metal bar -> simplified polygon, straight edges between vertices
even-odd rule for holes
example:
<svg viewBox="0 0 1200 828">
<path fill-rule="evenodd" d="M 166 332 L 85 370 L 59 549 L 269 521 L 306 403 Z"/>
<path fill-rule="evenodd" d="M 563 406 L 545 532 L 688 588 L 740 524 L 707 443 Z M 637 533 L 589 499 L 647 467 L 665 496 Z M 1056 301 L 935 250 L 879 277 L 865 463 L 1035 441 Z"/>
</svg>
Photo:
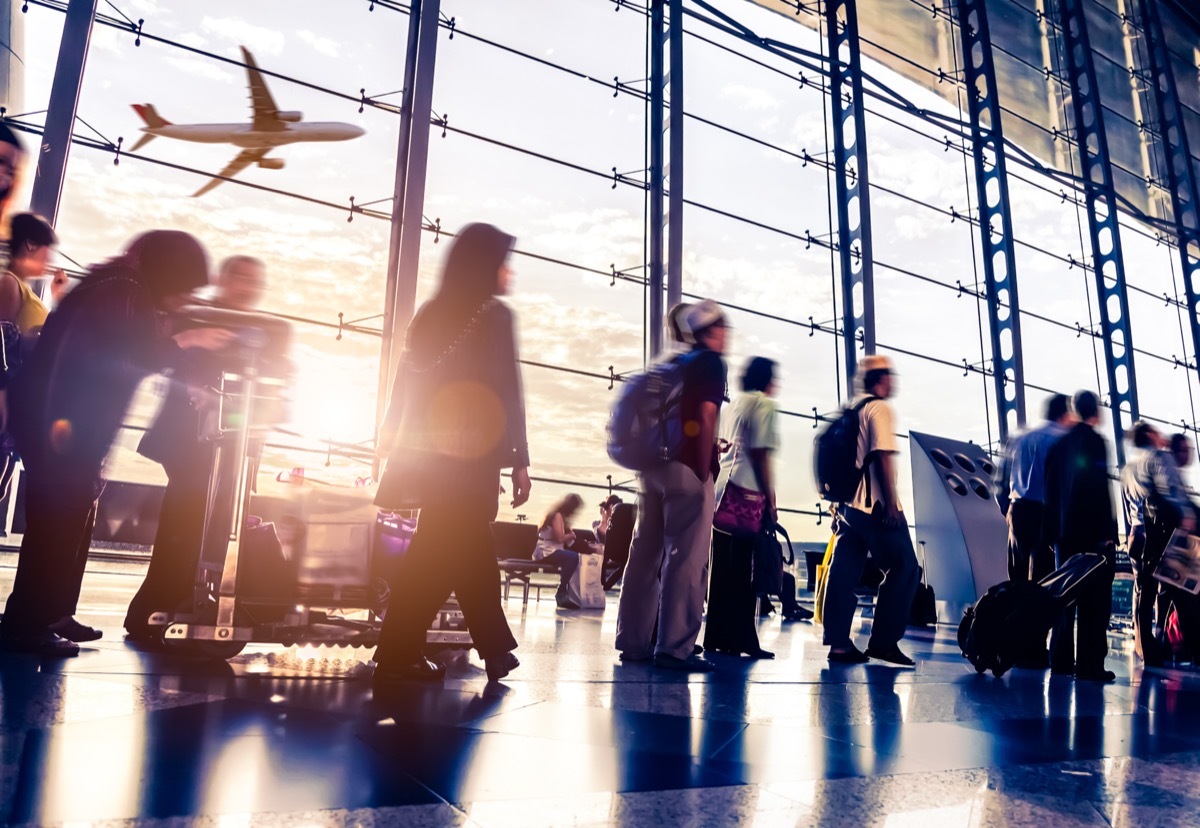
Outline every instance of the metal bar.
<svg viewBox="0 0 1200 828">
<path fill-rule="evenodd" d="M 375 434 L 378 441 L 387 404 L 389 400 L 396 353 L 395 343 L 402 337 L 408 319 L 397 325 L 396 309 L 400 284 L 399 268 L 404 200 L 407 180 L 409 148 L 411 139 L 414 90 L 419 42 L 422 0 L 410 0 L 410 4 L 398 141 L 394 180 L 394 186 L 385 293 L 385 304 L 382 323 L 382 338 L 376 400 Z"/>
<path fill-rule="evenodd" d="M 825 6 L 833 116 L 834 155 L 840 263 L 841 267 L 843 332 L 847 386 L 851 389 L 858 360 L 857 346 L 860 341 L 867 355 L 875 352 L 875 325 L 873 283 L 873 254 L 871 236 L 868 171 L 861 63 L 855 0 L 826 0 Z"/>
<path fill-rule="evenodd" d="M 1097 78 L 1084 11 L 1084 0 L 1059 0 L 1059 11 L 1064 43 L 1064 62 L 1071 94 L 1076 146 L 1079 154 L 1093 260 L 1093 266 L 1105 353 L 1117 465 L 1124 465 L 1124 416 L 1136 421 L 1139 416 L 1129 310 L 1114 183 Z"/>
<path fill-rule="evenodd" d="M 1162 26 L 1157 0 L 1136 0 L 1146 43 L 1150 77 L 1150 89 L 1154 99 L 1158 122 L 1158 135 L 1163 147 L 1172 207 L 1189 313 L 1188 320 L 1192 338 L 1193 356 L 1200 371 L 1200 211 L 1200 190 L 1194 168 L 1181 105 Z"/>
<path fill-rule="evenodd" d="M 650 92 L 648 138 L 650 144 L 648 177 L 650 192 L 649 219 L 648 305 L 649 355 L 652 359 L 662 352 L 664 311 L 663 302 L 664 272 L 664 205 L 665 191 L 664 168 L 664 96 L 666 82 L 664 51 L 665 26 L 664 11 L 666 0 L 652 0 L 650 20 Z"/>
<path fill-rule="evenodd" d="M 53 226 L 56 222 L 62 188 L 95 14 L 99 0 L 70 0 L 65 17 L 45 125 L 31 201 L 31 210 L 43 216 Z"/>
<path fill-rule="evenodd" d="M 1001 112 L 985 0 L 955 0 L 969 109 L 974 167 L 993 362 L 993 377 L 999 421 L 999 437 L 1002 442 L 1026 421 L 1025 391 L 1013 230 L 1007 181 L 1006 157 L 1001 122 Z"/>
<path fill-rule="evenodd" d="M 417 63 L 413 86 L 414 90 L 405 188 L 402 206 L 401 233 L 394 314 L 392 326 L 394 341 L 399 340 L 401 332 L 406 329 L 414 313 L 423 222 L 423 216 L 437 44 L 439 32 L 440 0 L 425 0 L 421 3 L 417 53 Z"/>
<path fill-rule="evenodd" d="M 668 164 L 665 174 L 668 195 L 667 216 L 667 302 L 670 307 L 682 300 L 684 160 L 684 116 L 683 17 L 682 0 L 670 0 L 670 14 L 668 25 L 669 74 L 666 81 L 669 86 L 669 121 Z"/>
</svg>

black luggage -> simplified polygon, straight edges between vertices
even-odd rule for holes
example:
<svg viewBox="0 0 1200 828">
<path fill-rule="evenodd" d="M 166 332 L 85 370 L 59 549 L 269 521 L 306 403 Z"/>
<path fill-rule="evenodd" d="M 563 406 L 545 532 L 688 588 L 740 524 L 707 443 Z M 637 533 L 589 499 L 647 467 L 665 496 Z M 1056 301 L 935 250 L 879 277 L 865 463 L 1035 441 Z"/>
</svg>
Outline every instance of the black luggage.
<svg viewBox="0 0 1200 828">
<path fill-rule="evenodd" d="M 1062 611 L 1074 605 L 1091 584 L 1102 578 L 1106 560 L 1103 555 L 1089 553 L 1074 555 L 1061 567 L 1038 583 L 1023 581 L 1006 581 L 992 587 L 973 605 L 966 609 L 958 630 L 958 643 L 963 654 L 980 674 L 990 668 L 996 677 L 1000 677 L 1011 668 L 1022 655 L 1038 647 L 1043 642 Z"/>
<path fill-rule="evenodd" d="M 707 608 L 703 641 L 704 650 L 729 653 L 754 653 L 758 651 L 757 621 L 758 599 L 752 576 L 754 541 L 752 537 L 731 535 L 714 529 Z"/>
</svg>

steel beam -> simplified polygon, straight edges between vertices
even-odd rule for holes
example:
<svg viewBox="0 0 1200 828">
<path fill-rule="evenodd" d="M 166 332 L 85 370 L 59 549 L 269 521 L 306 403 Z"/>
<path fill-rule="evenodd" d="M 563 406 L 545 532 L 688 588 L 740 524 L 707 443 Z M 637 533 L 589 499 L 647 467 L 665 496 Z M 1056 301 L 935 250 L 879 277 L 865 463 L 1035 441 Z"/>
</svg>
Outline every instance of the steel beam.
<svg viewBox="0 0 1200 828">
<path fill-rule="evenodd" d="M 649 335 L 649 357 L 654 358 L 662 351 L 664 316 L 663 299 L 664 277 L 664 255 L 665 189 L 664 162 L 665 149 L 664 122 L 665 89 L 667 81 L 664 56 L 665 40 L 668 36 L 665 26 L 665 0 L 652 0 L 650 14 L 649 56 L 650 60 L 648 141 L 649 145 L 649 162 L 648 177 L 650 196 L 648 226 L 649 240 L 647 324 Z"/>
<path fill-rule="evenodd" d="M 62 189 L 94 19 L 98 0 L 70 0 L 66 12 L 38 161 L 31 201 L 31 210 L 41 215 L 52 225 L 56 224 Z"/>
<path fill-rule="evenodd" d="M 396 308 L 400 283 L 399 267 L 404 199 L 407 179 L 409 150 L 411 138 L 414 92 L 419 44 L 422 0 L 410 0 L 399 130 L 394 179 L 394 186 L 382 326 L 382 338 L 377 389 L 375 430 L 378 437 L 390 395 L 392 375 L 395 361 L 400 349 L 397 344 L 403 336 L 408 319 L 397 324 Z"/>
<path fill-rule="evenodd" d="M 395 182 L 387 291 L 383 327 L 385 343 L 381 349 L 380 397 L 385 400 L 390 392 L 388 379 L 394 371 L 407 327 L 414 313 L 423 226 L 423 214 L 439 22 L 440 0 L 418 0 L 411 4 L 402 110 L 407 107 L 407 115 L 402 113 Z"/>
<path fill-rule="evenodd" d="M 873 278 L 873 258 L 869 198 L 868 167 L 861 62 L 855 0 L 826 0 L 825 7 L 831 99 L 833 109 L 834 167 L 837 201 L 838 232 L 842 291 L 842 319 L 847 387 L 851 389 L 858 360 L 857 344 L 861 342 L 866 354 L 875 353 L 875 328 Z"/>
<path fill-rule="evenodd" d="M 684 128 L 683 7 L 683 0 L 670 0 L 670 13 L 667 32 L 669 73 L 666 81 L 668 89 L 668 162 L 664 174 L 667 190 L 667 302 L 670 307 L 682 300 L 684 158 Z"/>
<path fill-rule="evenodd" d="M 1149 86 L 1154 99 L 1158 122 L 1157 132 L 1163 148 L 1174 221 L 1188 307 L 1188 320 L 1192 338 L 1193 357 L 1200 371 L 1200 211 L 1200 189 L 1194 169 L 1181 106 L 1156 0 L 1138 0 L 1137 7 L 1145 41 L 1148 58 Z"/>
<path fill-rule="evenodd" d="M 971 126 L 973 157 L 993 362 L 993 371 L 1001 442 L 1026 422 L 1025 392 L 1013 231 L 1007 182 L 1006 159 L 1001 122 L 1001 111 L 985 0 L 955 0 Z"/>
<path fill-rule="evenodd" d="M 1074 118 L 1074 141 L 1080 159 L 1093 261 L 1093 266 L 1105 353 L 1117 464 L 1124 465 L 1124 417 L 1136 420 L 1139 415 L 1130 320 L 1114 183 L 1097 79 L 1084 10 L 1085 0 L 1059 0 L 1059 16 L 1064 44 L 1064 66 L 1071 95 Z"/>
</svg>

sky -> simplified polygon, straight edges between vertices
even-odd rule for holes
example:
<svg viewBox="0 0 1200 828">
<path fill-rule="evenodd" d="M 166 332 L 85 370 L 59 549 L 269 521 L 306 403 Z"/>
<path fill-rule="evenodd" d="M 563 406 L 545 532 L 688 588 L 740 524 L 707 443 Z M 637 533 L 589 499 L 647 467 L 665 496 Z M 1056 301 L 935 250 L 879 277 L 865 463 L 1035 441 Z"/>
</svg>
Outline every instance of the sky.
<svg viewBox="0 0 1200 828">
<path fill-rule="evenodd" d="M 155 34 L 234 59 L 244 44 L 263 68 L 354 95 L 353 103 L 269 77 L 276 103 L 314 120 L 346 121 L 367 131 L 352 143 L 284 147 L 282 170 L 247 169 L 241 179 L 347 206 L 339 211 L 228 183 L 192 199 L 204 178 L 129 158 L 114 167 L 111 154 L 77 147 L 71 153 L 59 222 L 62 253 L 85 265 L 111 256 L 135 233 L 154 226 L 186 229 L 203 239 L 215 260 L 234 253 L 256 254 L 268 264 L 268 309 L 335 324 L 381 313 L 389 224 L 361 215 L 348 222 L 350 196 L 360 204 L 391 196 L 398 122 L 393 114 L 358 106 L 359 89 L 378 97 L 401 87 L 407 17 L 360 0 L 211 0 L 205 3 L 118 0 L 117 7 Z M 425 216 L 451 230 L 473 221 L 489 221 L 518 236 L 518 249 L 596 269 L 642 271 L 645 194 L 637 187 L 612 186 L 612 167 L 638 181 L 643 176 L 645 107 L 637 98 L 613 94 L 612 77 L 644 89 L 645 18 L 608 0 L 443 0 L 443 12 L 461 32 L 440 31 L 433 110 L 453 127 L 608 174 L 596 177 L 464 135 L 432 128 Z M 952 286 L 982 281 L 975 228 L 942 212 L 974 205 L 975 189 L 961 153 L 945 150 L 942 134 L 898 111 L 877 105 L 867 120 L 871 181 L 938 209 L 878 190 L 872 191 L 878 341 L 899 363 L 899 427 L 984 444 L 998 436 L 990 380 L 962 368 L 987 356 L 986 311 L 970 296 L 898 272 L 902 269 Z M 708 206 L 796 234 L 829 237 L 828 180 L 824 170 L 689 118 L 685 122 L 684 195 L 698 205 L 685 208 L 684 289 L 792 321 L 829 323 L 836 315 L 830 250 L 713 213 Z M 95 28 L 78 115 L 100 134 L 131 147 L 141 126 L 129 104 L 150 102 L 175 123 L 242 121 L 250 117 L 243 69 L 100 26 Z M 644 290 L 608 276 L 518 256 L 514 294 L 523 358 L 600 375 L 638 370 L 644 353 Z M 685 43 L 684 106 L 688 112 L 799 153 L 823 156 L 827 143 L 822 93 L 799 78 L 797 68 L 689 20 L 687 29 L 781 70 L 773 72 L 692 36 Z M 299 373 L 287 443 L 319 448 L 325 439 L 364 444 L 372 438 L 379 338 L 299 324 L 295 355 Z M 614 394 L 607 380 L 526 365 L 524 372 L 534 476 L 602 485 L 631 480 L 604 455 L 604 427 Z M 730 390 L 749 356 L 766 355 L 781 363 L 780 409 L 807 414 L 833 412 L 847 395 L 839 380 L 840 341 L 808 328 L 732 310 Z M 1135 346 L 1164 356 L 1185 355 L 1178 314 L 1158 296 L 1173 292 L 1174 252 L 1127 231 L 1122 234 L 1129 280 L 1155 295 L 1130 294 Z M 1105 387 L 1093 339 L 1028 316 L 1022 319 L 1027 382 L 1059 391 Z M 1016 252 L 1022 309 L 1070 325 L 1095 326 L 1090 274 L 1022 245 Z M 1028 184 L 1010 180 L 1016 238 L 1061 256 L 1085 257 L 1077 209 Z M 1142 411 L 1173 421 L 1194 421 L 1195 373 L 1138 356 L 1137 367 Z M 778 478 L 781 507 L 812 510 L 817 501 L 811 478 L 812 421 L 784 415 Z M 49 93 L 62 14 L 34 5 L 26 15 L 26 108 L 43 109 Z M 815 32 L 743 0 L 722 0 L 716 5 L 762 33 L 817 51 Z M 151 157 L 215 172 L 236 150 L 157 139 L 141 152 Z M 302 466 L 312 476 L 346 483 L 367 469 L 318 453 L 275 451 L 267 459 L 278 467 Z M 870 61 L 868 70 L 920 105 L 958 117 L 957 105 Z M 427 233 L 422 242 L 418 300 L 431 293 L 446 243 Z M 161 473 L 129 452 L 130 435 L 114 455 L 114 476 L 151 480 Z M 572 487 L 535 481 L 533 500 L 520 511 L 535 519 Z M 608 86 L 566 75 L 467 36 L 483 37 L 602 80 Z M 798 541 L 826 538 L 829 521 L 797 515 L 784 521 Z M 1028 391 L 1029 417 L 1037 419 L 1046 394 Z M 900 463 L 902 496 L 911 504 L 907 456 Z M 946 364 L 917 359 L 895 349 L 932 356 Z"/>
</svg>

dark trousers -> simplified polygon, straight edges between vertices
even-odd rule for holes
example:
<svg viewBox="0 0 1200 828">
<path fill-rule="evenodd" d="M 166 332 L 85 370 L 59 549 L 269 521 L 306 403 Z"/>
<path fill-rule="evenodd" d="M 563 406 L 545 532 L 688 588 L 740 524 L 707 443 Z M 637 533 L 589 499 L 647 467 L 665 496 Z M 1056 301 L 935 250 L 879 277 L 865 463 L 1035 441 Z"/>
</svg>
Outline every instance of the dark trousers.
<svg viewBox="0 0 1200 828">
<path fill-rule="evenodd" d="M 878 590 L 870 642 L 872 648 L 886 649 L 898 643 L 906 629 L 919 577 L 919 570 L 911 538 L 906 526 L 888 528 L 876 516 L 848 507 L 837 512 L 834 531 L 836 538 L 827 582 L 824 606 L 824 643 L 832 647 L 846 647 L 851 643 L 850 630 L 857 602 L 855 591 L 861 579 L 868 553 L 886 575 Z"/>
<path fill-rule="evenodd" d="M 1144 526 L 1133 527 L 1129 537 L 1128 552 L 1133 566 L 1134 578 L 1133 619 L 1135 653 L 1141 657 L 1153 660 L 1160 654 L 1154 631 L 1154 618 L 1160 590 L 1159 582 L 1152 576 L 1159 557 L 1148 555 L 1146 531 Z"/>
<path fill-rule="evenodd" d="M 72 463 L 69 458 L 46 460 L 26 455 L 25 460 L 26 497 L 26 528 L 21 547 L 14 584 L 6 605 L 1 631 L 6 637 L 38 634 L 61 618 L 73 615 L 76 611 L 96 517 L 97 502 L 102 486 L 98 466 L 93 463 Z"/>
<path fill-rule="evenodd" d="M 557 566 L 560 574 L 560 582 L 556 594 L 556 599 L 561 600 L 568 597 L 568 587 L 571 579 L 579 565 L 579 553 L 569 549 L 559 549 L 543 558 L 543 562 Z"/>
<path fill-rule="evenodd" d="M 510 630 L 501 604 L 500 577 L 490 523 L 495 512 L 496 486 L 491 491 L 492 505 L 489 510 L 471 502 L 472 498 L 456 503 L 445 501 L 424 506 L 420 512 L 416 531 L 405 556 L 398 567 L 375 658 L 378 664 L 406 664 L 418 658 L 423 650 L 429 625 L 452 592 L 456 595 L 476 649 L 483 658 L 492 658 L 515 649 L 517 644 Z"/>
<path fill-rule="evenodd" d="M 721 531 L 713 531 L 707 611 L 703 643 L 705 650 L 725 650 L 748 654 L 757 653 L 760 648 L 757 633 L 757 616 L 758 602 L 752 579 L 753 541 L 752 537 L 736 537 Z"/>
<path fill-rule="evenodd" d="M 185 465 L 170 470 L 159 516 L 158 525 L 150 561 L 144 581 L 131 602 L 124 621 L 125 629 L 132 633 L 146 632 L 149 616 L 156 611 L 174 611 L 193 594 L 205 522 L 209 475 L 209 468 L 201 462 L 194 465 Z"/>
<path fill-rule="evenodd" d="M 1008 553 L 1008 571 L 1010 579 L 1016 581 L 1039 581 L 1055 570 L 1055 556 L 1053 547 L 1044 540 L 1042 531 L 1045 509 L 1041 502 L 1027 499 L 1017 499 L 1011 503 L 1007 516 L 1009 532 Z"/>
<path fill-rule="evenodd" d="M 1103 670 L 1108 648 L 1107 631 L 1112 609 L 1112 588 L 1115 571 L 1115 554 L 1111 546 L 1101 547 L 1060 542 L 1056 547 L 1057 564 L 1061 567 L 1074 554 L 1089 552 L 1105 554 L 1106 564 L 1102 576 L 1082 591 L 1075 606 L 1067 610 L 1052 629 L 1050 643 L 1052 669 L 1056 672 L 1094 675 Z"/>
</svg>

